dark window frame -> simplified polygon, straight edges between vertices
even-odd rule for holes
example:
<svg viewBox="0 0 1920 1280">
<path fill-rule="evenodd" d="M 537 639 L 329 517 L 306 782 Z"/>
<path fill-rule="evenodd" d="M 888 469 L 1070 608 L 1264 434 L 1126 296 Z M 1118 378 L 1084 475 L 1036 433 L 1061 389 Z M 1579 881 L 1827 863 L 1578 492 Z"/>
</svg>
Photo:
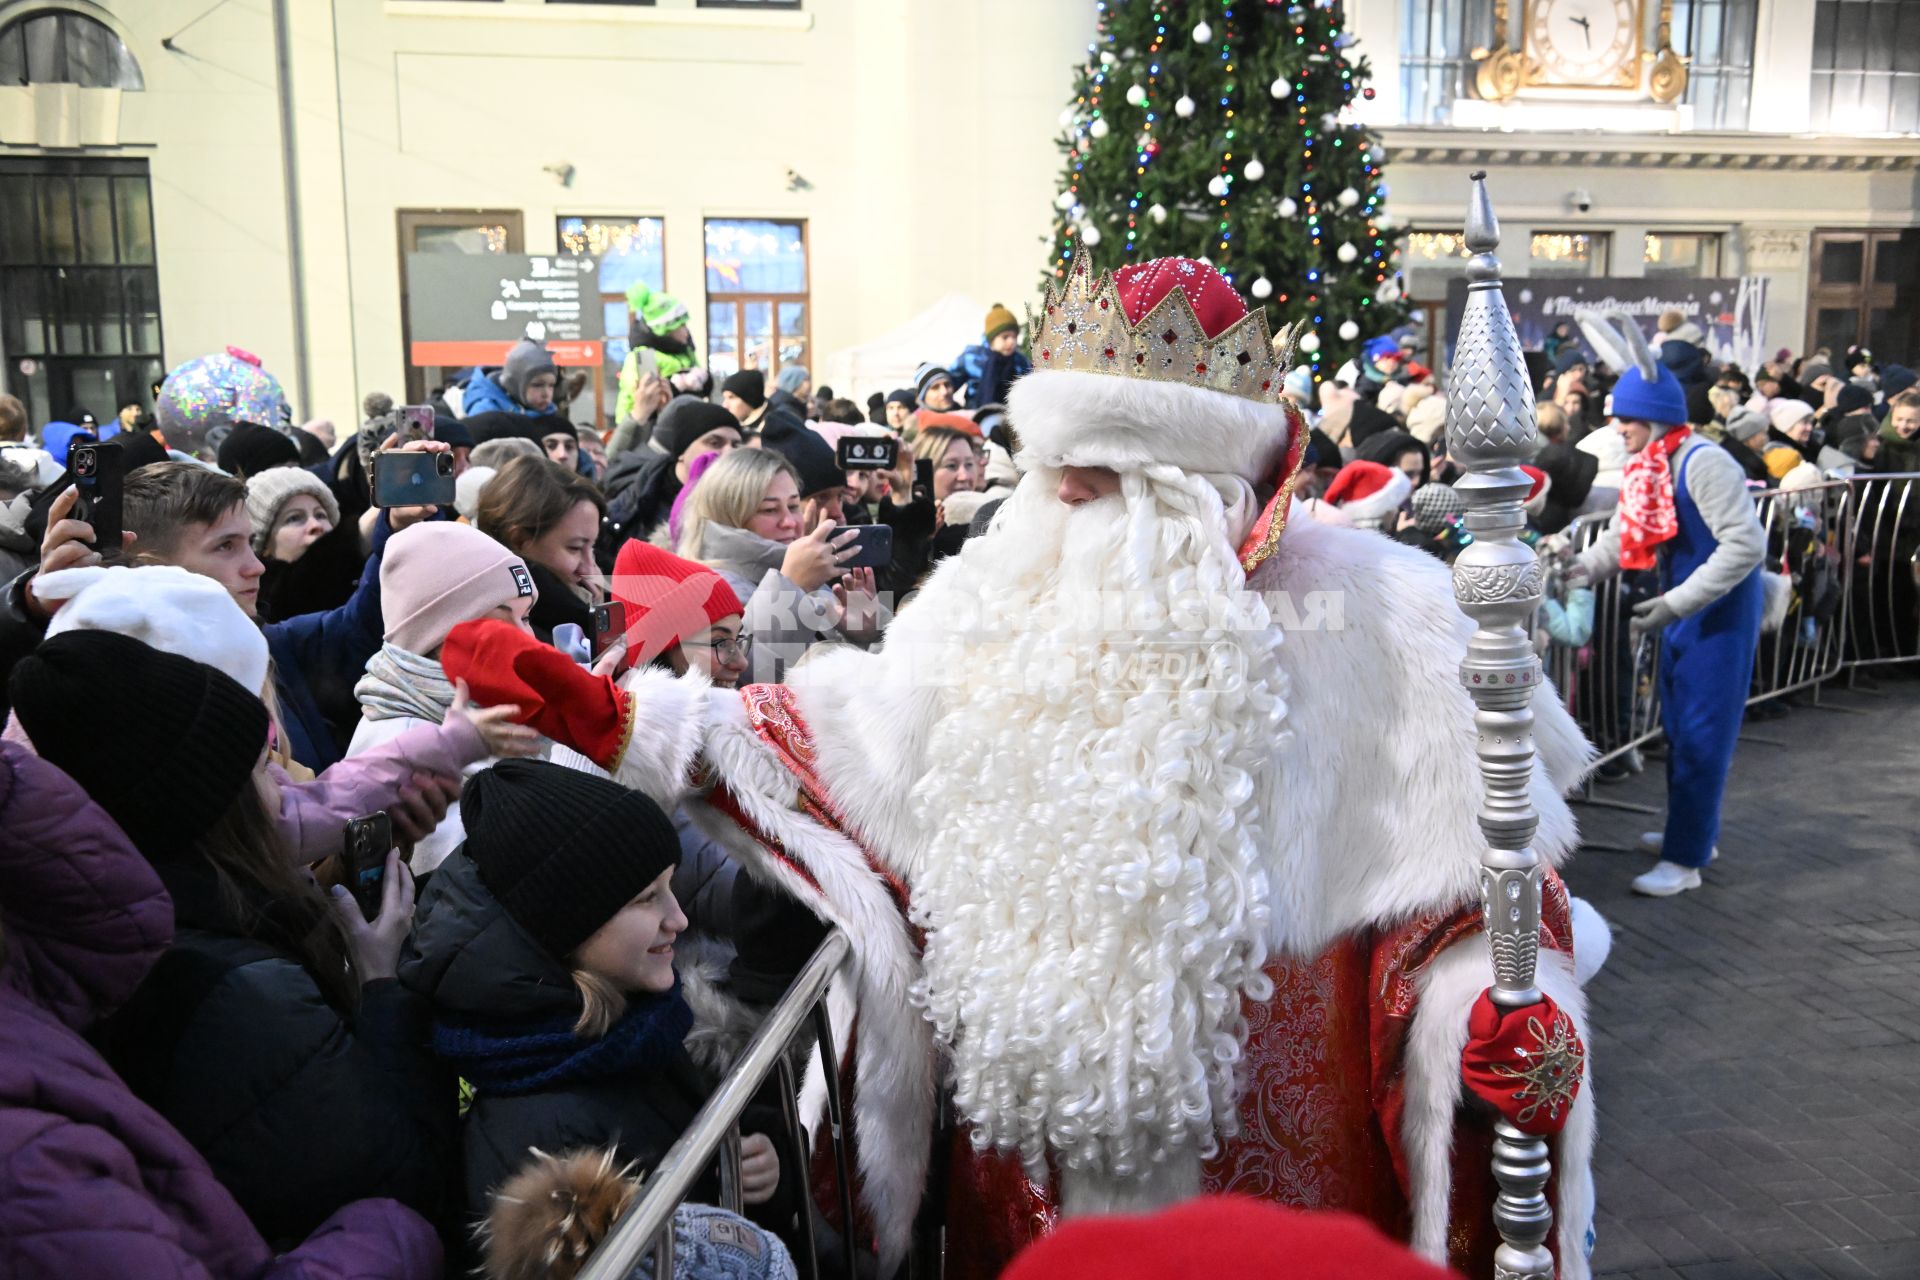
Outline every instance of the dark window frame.
<svg viewBox="0 0 1920 1280">
<path fill-rule="evenodd" d="M 770 340 L 771 364 L 747 366 L 741 359 L 738 368 L 761 368 L 770 378 L 781 367 L 780 350 L 781 341 L 780 308 L 782 304 L 799 304 L 805 306 L 805 322 L 800 333 L 808 367 L 812 369 L 815 355 L 811 334 L 814 315 L 811 295 L 812 265 L 809 220 L 805 218 L 767 217 L 748 215 L 717 215 L 703 217 L 701 231 L 704 262 L 707 228 L 712 223 L 761 222 L 798 227 L 806 276 L 806 290 L 799 292 L 716 292 L 707 287 L 704 270 L 702 275 L 703 321 L 707 326 L 707 360 L 710 366 L 714 355 L 711 328 L 712 309 L 717 304 L 731 304 L 734 309 L 734 333 L 742 349 L 746 341 L 745 307 L 750 304 L 768 303 L 771 311 Z M 738 347 L 734 353 L 737 359 L 745 354 Z"/>
</svg>

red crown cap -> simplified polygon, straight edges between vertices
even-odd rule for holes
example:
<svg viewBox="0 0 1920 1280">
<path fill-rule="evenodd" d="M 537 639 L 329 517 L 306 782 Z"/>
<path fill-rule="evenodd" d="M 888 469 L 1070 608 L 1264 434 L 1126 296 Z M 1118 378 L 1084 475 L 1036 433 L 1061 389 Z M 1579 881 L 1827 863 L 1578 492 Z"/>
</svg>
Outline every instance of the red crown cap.
<svg viewBox="0 0 1920 1280">
<path fill-rule="evenodd" d="M 1169 294 L 1177 289 L 1185 295 L 1207 337 L 1216 338 L 1250 313 L 1233 287 L 1212 266 L 1188 258 L 1159 258 L 1145 263 L 1117 269 L 1113 274 L 1116 290 L 1129 323 L 1136 325 Z"/>
</svg>

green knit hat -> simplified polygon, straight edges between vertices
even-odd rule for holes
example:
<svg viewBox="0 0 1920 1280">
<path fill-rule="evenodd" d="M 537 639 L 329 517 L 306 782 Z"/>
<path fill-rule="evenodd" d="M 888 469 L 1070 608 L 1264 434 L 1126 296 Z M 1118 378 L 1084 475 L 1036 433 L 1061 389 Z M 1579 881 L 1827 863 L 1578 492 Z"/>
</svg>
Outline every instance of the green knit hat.
<svg viewBox="0 0 1920 1280">
<path fill-rule="evenodd" d="M 653 291 L 645 283 L 634 283 L 625 294 L 629 306 L 653 333 L 665 335 L 690 322 L 689 310 L 680 300 L 666 293 Z"/>
</svg>

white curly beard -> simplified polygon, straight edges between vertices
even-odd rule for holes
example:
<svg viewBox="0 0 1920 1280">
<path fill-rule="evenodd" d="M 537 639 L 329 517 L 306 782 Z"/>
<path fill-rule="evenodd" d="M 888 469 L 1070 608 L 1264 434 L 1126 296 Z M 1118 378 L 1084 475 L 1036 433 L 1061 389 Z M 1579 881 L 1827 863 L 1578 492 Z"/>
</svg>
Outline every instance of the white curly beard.
<svg viewBox="0 0 1920 1280">
<path fill-rule="evenodd" d="M 1245 591 L 1217 490 L 1205 478 L 1162 467 L 1123 477 L 1123 493 L 1071 510 L 1061 507 L 1045 474 L 1028 476 L 991 532 L 969 544 L 951 582 L 927 593 L 929 607 L 943 612 L 967 596 L 980 612 L 963 626 L 964 689 L 932 727 L 928 772 L 915 789 L 915 822 L 935 834 L 913 879 L 914 918 L 929 932 L 918 998 L 952 1057 L 954 1099 L 978 1146 L 1015 1150 L 1038 1177 L 1050 1152 L 1063 1168 L 1119 1179 L 1144 1178 L 1169 1157 L 1206 1158 L 1234 1131 L 1244 1035 L 1243 998 L 1264 999 L 1268 884 L 1260 863 L 1254 777 L 1283 728 L 1285 679 L 1273 655 L 1280 637 L 1259 597 Z M 1067 615 L 1092 591 L 1130 594 L 1125 629 Z M 1200 619 L 1164 608 L 1177 598 L 1200 602 Z"/>
</svg>

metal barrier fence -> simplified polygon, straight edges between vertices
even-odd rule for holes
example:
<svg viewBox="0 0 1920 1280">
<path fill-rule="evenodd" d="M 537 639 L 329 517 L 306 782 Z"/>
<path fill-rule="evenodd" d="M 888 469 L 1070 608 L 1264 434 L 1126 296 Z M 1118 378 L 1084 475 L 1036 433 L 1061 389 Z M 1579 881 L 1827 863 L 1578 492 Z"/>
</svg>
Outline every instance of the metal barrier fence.
<svg viewBox="0 0 1920 1280">
<path fill-rule="evenodd" d="M 1749 706 L 1812 688 L 1859 667 L 1914 660 L 1920 653 L 1920 473 L 1833 480 L 1796 490 L 1770 490 L 1754 495 L 1767 546 L 1766 572 L 1784 575 L 1789 587 L 1784 609 L 1771 613 L 1756 655 Z M 1650 637 L 1633 646 L 1627 625 L 1634 604 L 1658 592 L 1652 570 L 1596 583 L 1592 632 L 1586 645 L 1552 644 L 1546 664 L 1569 710 L 1599 751 L 1598 766 L 1619 760 L 1659 736 L 1658 640 Z M 1611 516 L 1582 516 L 1564 534 L 1575 554 L 1594 544 Z"/>
<path fill-rule="evenodd" d="M 833 1032 L 825 1001 L 828 986 L 850 951 L 847 937 L 837 929 L 829 933 L 763 1022 L 740 1058 L 690 1125 L 645 1181 L 641 1196 L 624 1212 L 579 1275 L 579 1280 L 626 1280 L 651 1249 L 656 1280 L 670 1280 L 674 1270 L 672 1216 L 716 1158 L 720 1157 L 721 1207 L 740 1212 L 740 1116 L 770 1075 L 777 1079 L 788 1145 L 781 1161 L 791 1160 L 797 1186 L 802 1187 L 801 1225 L 803 1247 L 797 1260 L 802 1276 L 818 1277 L 819 1259 L 806 1189 L 809 1160 L 806 1135 L 797 1116 L 798 1091 L 788 1050 L 810 1020 L 826 1081 L 827 1133 L 835 1156 L 842 1224 L 852 1224 L 852 1191 Z M 855 1276 L 850 1231 L 844 1244 L 845 1276 Z"/>
</svg>

